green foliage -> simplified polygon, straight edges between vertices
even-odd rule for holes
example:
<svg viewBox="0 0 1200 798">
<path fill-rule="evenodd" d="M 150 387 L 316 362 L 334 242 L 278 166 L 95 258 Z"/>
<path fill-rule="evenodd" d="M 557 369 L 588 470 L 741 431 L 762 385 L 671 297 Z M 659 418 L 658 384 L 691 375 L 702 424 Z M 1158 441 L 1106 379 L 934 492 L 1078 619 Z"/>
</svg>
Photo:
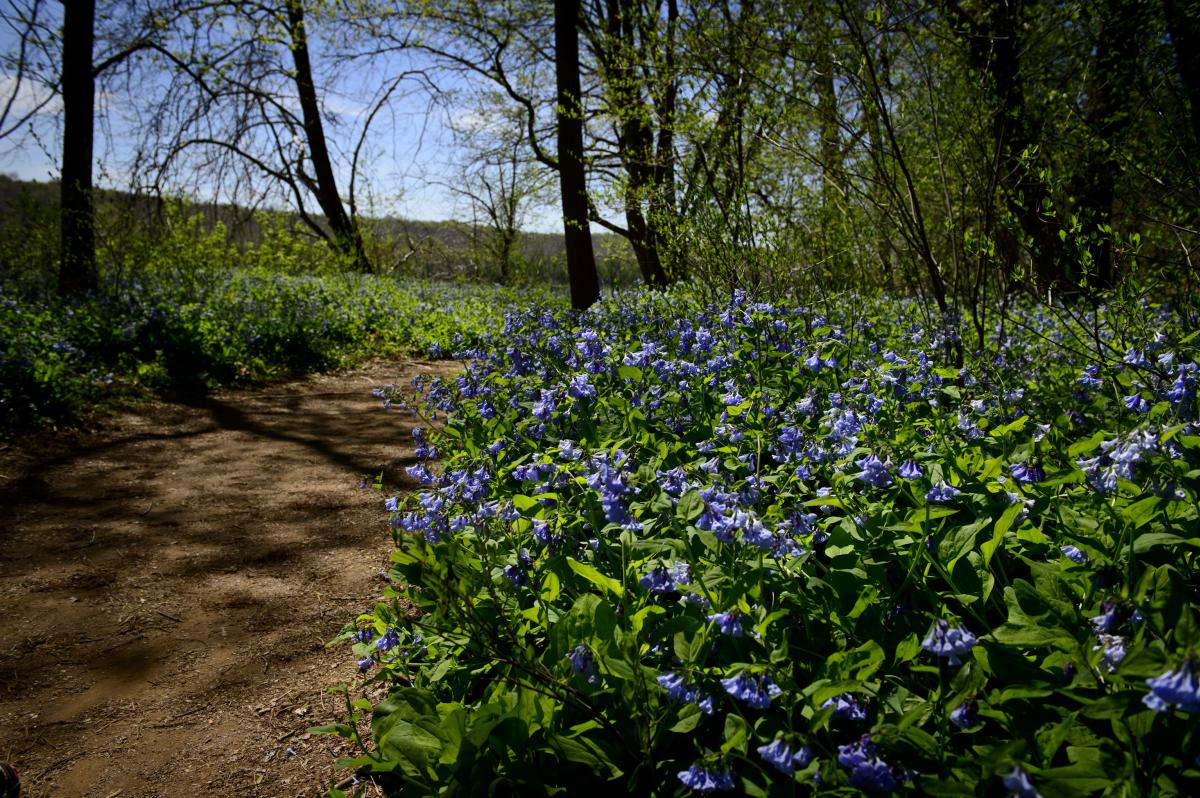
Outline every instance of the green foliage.
<svg viewBox="0 0 1200 798">
<path fill-rule="evenodd" d="M 276 259 L 287 255 L 267 246 L 258 269 L 217 270 L 209 267 L 230 250 L 218 229 L 202 236 L 191 226 L 164 237 L 157 263 L 131 277 L 107 277 L 96 295 L 64 304 L 45 288 L 40 293 L 27 286 L 4 289 L 0 296 L 0 402 L 7 428 L 73 420 L 103 400 L 125 396 L 140 389 L 172 387 L 199 390 L 291 372 L 324 369 L 367 357 L 403 353 L 441 357 L 474 345 L 499 330 L 504 306 L 518 298 L 514 292 L 345 274 L 318 277 L 282 275 L 275 269 Z M 189 260 L 179 269 L 165 262 L 177 245 Z"/>
<path fill-rule="evenodd" d="M 372 709 L 372 739 L 349 765 L 373 773 L 396 795 L 543 795 L 614 790 L 641 795 L 684 795 L 707 784 L 762 796 L 868 791 L 958 795 L 1003 794 L 1027 777 L 1041 795 L 1190 794 L 1200 782 L 1193 751 L 1200 689 L 1195 670 L 1200 437 L 1195 434 L 1200 368 L 1195 309 L 1130 303 L 1078 317 L 1056 306 L 1019 306 L 989 329 L 994 346 L 959 365 L 943 360 L 954 327 L 924 325 L 912 299 L 848 299 L 821 309 L 769 305 L 740 294 L 712 306 L 681 292 L 627 296 L 579 315 L 528 308 L 453 382 L 416 383 L 410 406 L 449 414 L 439 431 L 418 435 L 422 456 L 445 458 L 436 475 L 424 464 L 407 469 L 424 490 L 389 502 L 395 539 L 391 591 L 341 636 L 389 695 Z"/>
</svg>

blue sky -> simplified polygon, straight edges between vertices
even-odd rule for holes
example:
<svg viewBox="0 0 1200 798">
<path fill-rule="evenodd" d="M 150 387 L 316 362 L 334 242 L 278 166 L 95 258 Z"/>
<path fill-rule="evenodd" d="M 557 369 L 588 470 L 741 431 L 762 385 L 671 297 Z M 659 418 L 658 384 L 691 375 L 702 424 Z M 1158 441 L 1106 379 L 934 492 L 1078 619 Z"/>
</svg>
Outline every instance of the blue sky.
<svg viewBox="0 0 1200 798">
<path fill-rule="evenodd" d="M 385 113 L 378 114 L 371 126 L 368 168 L 361 170 L 367 180 L 367 191 L 359 190 L 360 208 L 370 199 L 370 213 L 431 220 L 470 219 L 470 203 L 448 186 L 461 185 L 461 172 L 457 164 L 463 155 L 451 128 L 476 121 L 465 108 L 433 104 L 415 80 L 403 84 Z M 392 58 L 378 60 L 372 70 L 359 70 L 334 85 L 318 86 L 327 113 L 334 117 L 325 129 L 333 152 L 350 152 L 373 96 L 384 82 L 386 73 L 429 65 Z M 128 187 L 132 145 L 139 123 L 132 113 L 134 101 L 123 89 L 114 87 L 97 95 L 96 184 L 120 189 Z M 28 180 L 49 181 L 58 177 L 60 104 L 53 100 L 21 131 L 0 141 L 0 172 Z M 17 89 L 12 72 L 0 65 L 0 104 L 13 97 L 13 116 L 33 107 L 45 94 L 46 90 L 26 81 Z M 558 211 L 552 204 L 531 210 L 525 229 L 543 231 L 560 230 Z M 470 95 L 472 88 L 459 78 L 442 77 L 440 87 L 461 95 Z M 0 53 L 11 53 L 17 40 L 12 29 L 0 29 Z M 348 163 L 339 163 L 339 188 L 344 194 L 348 186 Z M 317 71 L 322 70 L 322 46 L 314 40 L 312 54 Z"/>
</svg>

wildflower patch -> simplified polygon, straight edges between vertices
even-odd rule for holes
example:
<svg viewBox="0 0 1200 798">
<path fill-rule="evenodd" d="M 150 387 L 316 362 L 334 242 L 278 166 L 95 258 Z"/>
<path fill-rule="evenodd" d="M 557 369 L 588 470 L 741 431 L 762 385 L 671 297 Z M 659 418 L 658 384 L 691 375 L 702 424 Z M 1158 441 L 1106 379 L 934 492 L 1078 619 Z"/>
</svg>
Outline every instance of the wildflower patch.
<svg viewBox="0 0 1200 798">
<path fill-rule="evenodd" d="M 773 306 L 739 294 L 724 306 L 705 306 L 678 292 L 625 297 L 582 314 L 539 308 L 509 317 L 502 335 L 464 353 L 470 363 L 460 378 L 393 392 L 392 405 L 446 420 L 442 431 L 426 433 L 441 467 L 421 467 L 426 489 L 392 504 L 394 590 L 343 634 L 371 679 L 390 685 L 390 698 L 370 709 L 373 734 L 361 757 L 346 763 L 395 780 L 405 794 L 593 792 L 599 783 L 646 795 L 848 793 L 1088 795 L 1113 787 L 1131 794 L 1200 792 L 1194 714 L 1200 706 L 1195 663 L 1199 440 L 1194 316 L 1151 305 L 1113 316 L 1028 306 L 990 317 L 972 354 L 955 323 L 926 324 L 915 302 L 853 299 L 819 308 Z"/>
</svg>

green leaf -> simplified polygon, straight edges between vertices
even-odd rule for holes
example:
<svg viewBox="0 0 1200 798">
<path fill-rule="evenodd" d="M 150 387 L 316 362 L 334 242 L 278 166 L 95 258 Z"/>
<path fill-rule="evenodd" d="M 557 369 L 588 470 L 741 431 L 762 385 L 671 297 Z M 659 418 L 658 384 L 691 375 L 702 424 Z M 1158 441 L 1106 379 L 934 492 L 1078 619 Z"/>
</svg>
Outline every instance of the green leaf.
<svg viewBox="0 0 1200 798">
<path fill-rule="evenodd" d="M 1075 724 L 1078 713 L 1071 713 L 1056 724 L 1049 725 L 1039 730 L 1035 736 L 1043 759 L 1048 762 L 1052 760 L 1060 747 L 1067 738 Z"/>
<path fill-rule="evenodd" d="M 1018 431 L 1022 430 L 1029 420 L 1028 415 L 1023 415 L 1013 421 L 995 428 L 989 432 L 994 436 L 1004 436 L 1012 432 Z"/>
<path fill-rule="evenodd" d="M 1068 457 L 1073 460 L 1096 449 L 1109 435 L 1103 431 L 1099 431 L 1089 437 L 1075 442 L 1068 447 Z"/>
<path fill-rule="evenodd" d="M 543 602 L 553 602 L 558 598 L 561 593 L 561 582 L 557 574 L 547 569 L 542 576 L 542 582 L 539 596 Z"/>
<path fill-rule="evenodd" d="M 895 650 L 894 660 L 896 664 L 899 664 L 910 661 L 916 657 L 921 651 L 921 645 L 920 640 L 916 633 L 911 633 L 898 643 Z"/>
<path fill-rule="evenodd" d="M 1159 546 L 1168 545 L 1182 545 L 1195 546 L 1200 545 L 1200 539 L 1190 539 L 1164 532 L 1150 532 L 1136 536 L 1133 545 L 1134 553 L 1143 553 Z"/>
<path fill-rule="evenodd" d="M 698 705 L 694 704 L 686 704 L 679 710 L 679 720 L 669 730 L 676 733 L 690 733 L 697 727 L 704 716 L 702 711 Z"/>
<path fill-rule="evenodd" d="M 376 707 L 373 714 L 372 729 L 379 753 L 386 759 L 394 761 L 401 770 L 415 777 L 426 777 L 431 771 L 432 763 L 438 761 L 443 743 L 436 700 L 430 692 L 413 688 L 406 688 L 394 693 L 385 701 Z"/>
<path fill-rule="evenodd" d="M 681 497 L 676 507 L 676 514 L 680 517 L 690 522 L 700 517 L 704 510 L 704 502 L 698 491 L 694 490 L 690 490 Z"/>
<path fill-rule="evenodd" d="M 617 370 L 619 378 L 636 381 L 641 379 L 643 375 L 642 369 L 634 366 L 624 365 L 620 365 Z"/>
<path fill-rule="evenodd" d="M 354 729 L 351 725 L 343 723 L 337 723 L 335 724 L 316 726 L 308 728 L 307 733 L 317 735 L 334 735 L 349 739 L 353 739 Z"/>
<path fill-rule="evenodd" d="M 519 511 L 523 513 L 531 509 L 540 508 L 542 504 L 536 499 L 526 495 L 518 494 L 514 494 L 511 498 L 514 505 Z"/>
<path fill-rule="evenodd" d="M 981 518 L 969 524 L 955 528 L 951 533 L 944 538 L 939 546 L 939 555 L 946 563 L 953 563 L 973 549 L 975 545 L 975 539 L 979 532 L 991 522 L 991 518 Z"/>
<path fill-rule="evenodd" d="M 622 771 L 614 765 L 602 748 L 594 742 L 584 736 L 568 737 L 561 735 L 552 735 L 548 738 L 553 748 L 557 750 L 564 760 L 584 765 L 603 778 L 610 779 L 616 778 L 622 775 Z"/>
<path fill-rule="evenodd" d="M 721 749 L 724 754 L 735 750 L 742 753 L 746 753 L 750 730 L 748 722 L 742 717 L 735 713 L 731 713 L 726 716 L 724 732 L 724 742 Z"/>
<path fill-rule="evenodd" d="M 1156 515 L 1161 499 L 1156 496 L 1149 496 L 1125 508 L 1123 512 L 1124 517 L 1137 528 L 1144 526 Z"/>
<path fill-rule="evenodd" d="M 991 538 L 980 546 L 985 565 L 989 565 L 991 557 L 1000 546 L 1015 520 L 1024 508 L 1020 501 L 1009 506 L 997 521 Z"/>
<path fill-rule="evenodd" d="M 697 662 L 704 647 L 706 637 L 698 630 L 678 631 L 674 636 L 673 642 L 676 655 L 685 664 Z"/>
<path fill-rule="evenodd" d="M 621 582 L 600 573 L 596 568 L 568 557 L 567 562 L 572 571 L 584 578 L 601 589 L 609 591 L 619 598 L 623 595 L 623 588 Z"/>
<path fill-rule="evenodd" d="M 1008 622 L 993 631 L 992 635 L 999 642 L 1010 645 L 1026 647 L 1056 647 L 1068 651 L 1074 651 L 1078 644 L 1075 636 L 1082 628 L 1070 605 L 1040 594 L 1035 587 L 1025 580 L 1019 579 L 1004 590 L 1005 602 L 1009 613 Z"/>
</svg>

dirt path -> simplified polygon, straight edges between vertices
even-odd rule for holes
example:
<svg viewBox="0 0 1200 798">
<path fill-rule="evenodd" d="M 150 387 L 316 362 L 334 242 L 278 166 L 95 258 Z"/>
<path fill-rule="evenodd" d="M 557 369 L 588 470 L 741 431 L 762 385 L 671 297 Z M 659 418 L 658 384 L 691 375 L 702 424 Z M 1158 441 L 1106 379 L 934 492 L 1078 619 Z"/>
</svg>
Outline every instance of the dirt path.
<svg viewBox="0 0 1200 798">
<path fill-rule="evenodd" d="M 185 405 L 165 403 L 109 421 L 97 432 L 24 441 L 0 451 L 0 758 L 15 763 L 28 796 L 311 796 L 323 794 L 330 782 L 334 752 L 350 752 L 338 739 L 308 736 L 307 727 L 340 719 L 343 699 L 325 689 L 354 682 L 357 672 L 348 648 L 323 648 L 347 620 L 383 593 L 388 547 L 380 493 L 365 486 L 380 470 L 396 485 L 413 450 L 409 417 L 384 410 L 369 390 L 386 382 L 405 383 L 417 372 L 446 373 L 452 364 L 415 362 L 377 365 L 249 391 L 220 394 Z"/>
</svg>

